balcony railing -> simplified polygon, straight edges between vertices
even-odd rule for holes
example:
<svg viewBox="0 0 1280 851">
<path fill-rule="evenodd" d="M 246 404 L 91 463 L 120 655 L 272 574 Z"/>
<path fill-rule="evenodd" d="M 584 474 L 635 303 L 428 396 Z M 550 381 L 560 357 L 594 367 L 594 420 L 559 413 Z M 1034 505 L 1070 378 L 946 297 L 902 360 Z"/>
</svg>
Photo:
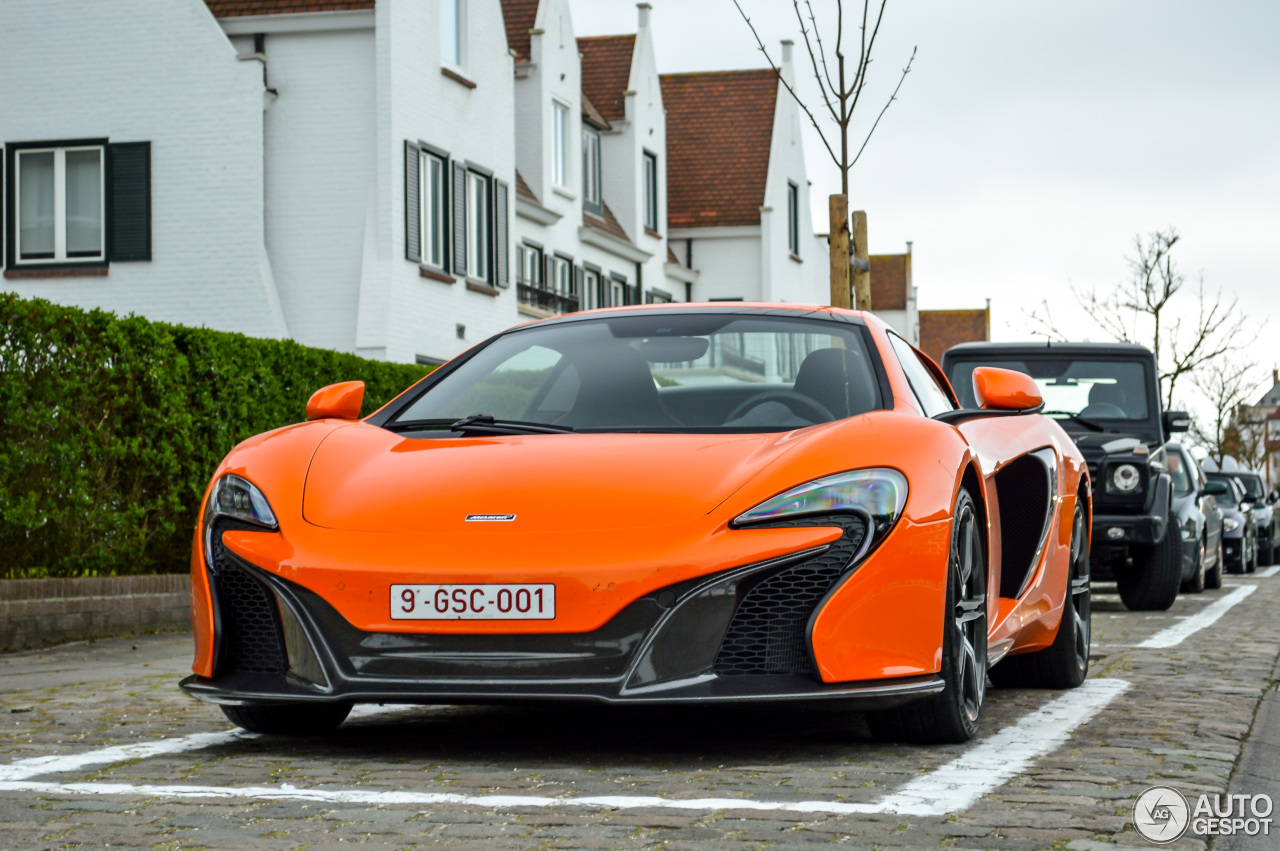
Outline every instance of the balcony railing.
<svg viewBox="0 0 1280 851">
<path fill-rule="evenodd" d="M 518 282 L 517 291 L 520 302 L 530 306 L 556 313 L 567 313 L 579 311 L 579 298 L 575 295 L 567 295 L 548 290 L 536 285 Z"/>
</svg>

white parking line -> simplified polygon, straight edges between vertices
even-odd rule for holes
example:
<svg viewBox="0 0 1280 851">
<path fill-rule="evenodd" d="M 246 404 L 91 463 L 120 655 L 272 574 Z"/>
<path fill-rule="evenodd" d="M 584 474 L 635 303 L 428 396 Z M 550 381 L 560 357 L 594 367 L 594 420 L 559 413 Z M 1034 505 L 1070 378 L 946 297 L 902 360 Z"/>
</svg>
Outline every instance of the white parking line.
<svg viewBox="0 0 1280 851">
<path fill-rule="evenodd" d="M 1196 614 L 1189 617 L 1174 625 L 1167 628 L 1135 646 L 1141 649 L 1161 649 L 1176 646 L 1192 635 L 1210 626 L 1220 619 L 1224 614 L 1258 589 L 1256 585 L 1238 586 L 1229 594 L 1212 603 Z"/>
<path fill-rule="evenodd" d="M 1273 566 L 1257 572 L 1255 575 L 1258 577 L 1272 577 L 1280 573 L 1280 566 Z"/>
<path fill-rule="evenodd" d="M 286 784 L 279 787 L 240 787 L 36 782 L 30 777 L 88 766 L 207 747 L 252 735 L 237 732 L 209 733 L 152 743 L 152 752 L 142 753 L 143 745 L 126 745 L 69 757 L 36 758 L 0 767 L 0 791 L 29 791 L 47 794 L 316 801 L 329 803 L 434 805 L 459 804 L 489 807 L 537 807 L 658 808 L 707 811 L 737 809 L 846 814 L 865 813 L 944 814 L 964 809 L 1067 740 L 1070 734 L 1130 686 L 1126 681 L 1095 678 L 986 739 L 955 760 L 874 803 L 847 803 L 828 801 L 766 801 L 732 798 L 677 799 L 634 796 L 589 796 L 570 798 L 512 795 L 465 796 L 456 794 L 358 789 L 300 789 Z"/>
<path fill-rule="evenodd" d="M 1062 745 L 1074 730 L 1129 688 L 1129 683 L 1121 680 L 1100 678 L 1089 681 L 998 732 L 951 762 L 909 783 L 897 792 L 879 802 L 880 811 L 914 815 L 943 815 L 965 809 L 1015 775 L 1026 769 L 1032 762 Z"/>
</svg>

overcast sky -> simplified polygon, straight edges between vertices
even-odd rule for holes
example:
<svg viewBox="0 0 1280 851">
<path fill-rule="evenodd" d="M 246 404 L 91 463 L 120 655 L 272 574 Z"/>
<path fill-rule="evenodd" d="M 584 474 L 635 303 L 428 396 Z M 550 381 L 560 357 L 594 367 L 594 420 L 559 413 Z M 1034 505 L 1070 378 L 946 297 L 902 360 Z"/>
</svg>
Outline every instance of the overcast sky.
<svg viewBox="0 0 1280 851">
<path fill-rule="evenodd" d="M 1021 0 L 891 0 L 880 36 L 861 122 L 867 127 L 893 86 L 914 45 L 919 47 L 914 67 L 851 177 L 851 205 L 868 211 L 871 253 L 899 252 L 914 241 L 914 276 L 922 308 L 979 307 L 992 298 L 994 338 L 1014 341 L 1028 336 L 1022 313 L 1046 297 L 1073 338 L 1104 339 L 1072 307 L 1069 284 L 1107 286 L 1123 279 L 1133 235 L 1174 225 L 1184 237 L 1176 255 L 1190 278 L 1203 269 L 1208 284 L 1237 294 L 1254 318 L 1265 319 L 1280 309 L 1280 4 L 1274 0 L 1078 0 L 1052 3 Z M 662 72 L 764 67 L 750 32 L 729 0 L 652 0 L 655 45 Z M 578 35 L 633 32 L 636 24 L 635 4 L 626 0 L 571 0 Z M 773 49 L 781 38 L 800 38 L 789 0 L 740 0 Z M 806 147 L 816 223 L 825 231 L 827 195 L 839 189 L 838 173 L 812 131 Z M 1252 354 L 1268 370 L 1280 360 L 1280 324 L 1272 323 Z M 803 95 L 816 99 L 816 87 L 798 63 Z M 821 16 L 836 0 L 811 0 Z"/>
</svg>

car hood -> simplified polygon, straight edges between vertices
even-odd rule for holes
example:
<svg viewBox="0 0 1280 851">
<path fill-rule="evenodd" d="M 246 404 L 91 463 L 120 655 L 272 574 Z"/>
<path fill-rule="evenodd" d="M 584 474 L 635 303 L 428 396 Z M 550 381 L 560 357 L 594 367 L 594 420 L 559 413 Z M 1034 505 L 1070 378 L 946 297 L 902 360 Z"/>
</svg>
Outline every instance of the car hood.
<svg viewBox="0 0 1280 851">
<path fill-rule="evenodd" d="M 470 515 L 515 515 L 521 530 L 562 532 L 653 527 L 681 523 L 707 514 L 768 465 L 807 441 L 795 438 L 798 432 L 742 435 L 636 434 L 575 434 L 422 439 L 404 437 L 375 426 L 357 424 L 334 431 L 318 447 L 310 463 L 304 491 L 303 516 L 309 523 L 328 528 L 354 531 L 431 533 L 457 531 Z"/>
</svg>

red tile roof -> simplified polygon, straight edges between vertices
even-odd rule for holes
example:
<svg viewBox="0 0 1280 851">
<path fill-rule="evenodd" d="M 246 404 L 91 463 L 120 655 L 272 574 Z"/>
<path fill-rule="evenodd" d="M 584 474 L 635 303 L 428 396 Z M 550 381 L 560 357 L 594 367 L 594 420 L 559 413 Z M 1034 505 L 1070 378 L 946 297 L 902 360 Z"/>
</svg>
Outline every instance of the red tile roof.
<svg viewBox="0 0 1280 851">
<path fill-rule="evenodd" d="M 771 69 L 758 70 L 662 75 L 662 94 L 667 114 L 668 222 L 671 228 L 710 226 L 758 225 L 765 191 L 778 87 L 777 75 Z"/>
<path fill-rule="evenodd" d="M 517 197 L 522 197 L 536 204 L 538 200 L 536 196 L 523 177 L 517 169 L 516 174 L 516 193 Z"/>
<path fill-rule="evenodd" d="M 583 218 L 583 225 L 606 233 L 627 243 L 631 242 L 625 231 L 609 207 L 607 203 L 603 203 L 603 217 L 599 217 L 593 214 L 584 211 Z"/>
<path fill-rule="evenodd" d="M 584 92 L 580 97 L 581 103 L 581 115 L 584 121 L 600 130 L 606 130 L 611 129 L 611 124 L 602 116 Z"/>
<path fill-rule="evenodd" d="M 910 276 L 910 254 L 896 254 L 894 255 L 873 255 L 869 257 L 870 266 L 871 310 L 904 310 L 907 305 Z"/>
<path fill-rule="evenodd" d="M 540 0 L 502 0 L 501 4 L 504 16 L 508 45 L 517 55 L 517 62 L 526 62 L 530 60 L 531 44 L 530 30 L 534 28 Z"/>
<path fill-rule="evenodd" d="M 204 0 L 215 17 L 219 18 L 317 12 L 363 10 L 373 9 L 375 5 L 374 0 Z"/>
<path fill-rule="evenodd" d="M 583 93 L 607 121 L 625 120 L 625 95 L 628 87 L 636 35 L 631 35 L 579 38 L 577 42 L 582 57 L 581 64 L 582 86 Z"/>
<path fill-rule="evenodd" d="M 920 349 L 940 364 L 944 351 L 963 342 L 988 341 L 989 318 L 987 309 L 971 309 L 967 310 L 923 310 L 919 312 L 920 336 Z"/>
</svg>

